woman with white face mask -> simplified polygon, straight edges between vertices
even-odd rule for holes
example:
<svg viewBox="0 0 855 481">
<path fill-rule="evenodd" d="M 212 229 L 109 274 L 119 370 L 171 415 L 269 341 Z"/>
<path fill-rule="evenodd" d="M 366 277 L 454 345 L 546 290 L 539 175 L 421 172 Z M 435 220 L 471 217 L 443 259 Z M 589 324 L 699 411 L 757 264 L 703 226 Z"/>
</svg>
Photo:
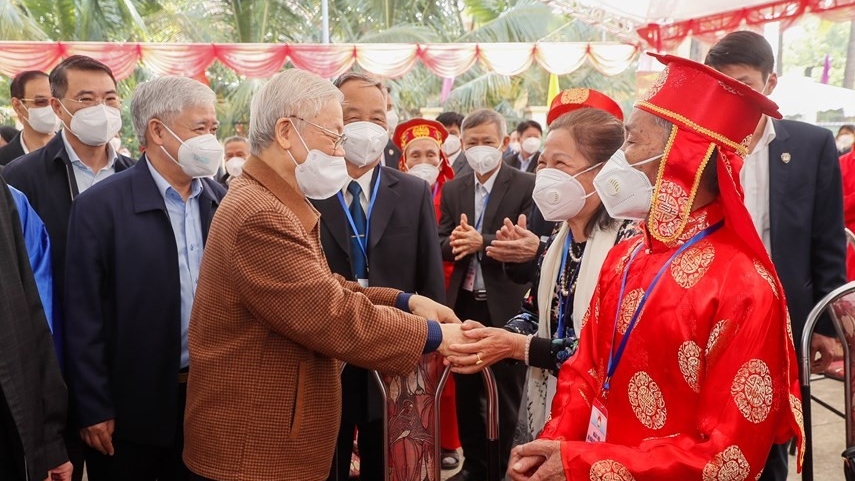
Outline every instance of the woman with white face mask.
<svg viewBox="0 0 855 481">
<path fill-rule="evenodd" d="M 618 105 L 605 95 L 586 89 L 571 89 L 556 97 L 549 115 L 550 129 L 540 156 L 533 198 L 545 219 L 562 223 L 550 239 L 539 261 L 532 288 L 523 300 L 521 312 L 509 321 L 504 329 L 479 327 L 467 331 L 467 337 L 479 339 L 477 343 L 459 347 L 464 354 L 450 358 L 456 372 L 472 373 L 507 357 L 529 365 L 524 396 L 520 407 L 515 444 L 530 441 L 542 431 L 555 390 L 558 368 L 574 353 L 601 266 L 611 246 L 637 233 L 634 222 L 611 219 L 600 201 L 593 184 L 595 176 L 624 141 L 622 114 Z"/>
</svg>

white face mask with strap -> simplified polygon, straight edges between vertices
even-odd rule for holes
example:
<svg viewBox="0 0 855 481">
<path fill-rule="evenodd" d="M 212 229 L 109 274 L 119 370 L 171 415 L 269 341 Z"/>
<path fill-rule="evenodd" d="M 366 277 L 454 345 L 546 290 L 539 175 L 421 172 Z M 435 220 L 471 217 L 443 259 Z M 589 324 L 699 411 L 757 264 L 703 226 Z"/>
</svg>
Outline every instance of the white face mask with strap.
<svg viewBox="0 0 855 481">
<path fill-rule="evenodd" d="M 206 134 L 193 137 L 183 140 L 174 133 L 169 127 L 162 123 L 165 129 L 177 140 L 181 143 L 177 155 L 177 159 L 171 155 L 162 144 L 161 148 L 172 161 L 179 165 L 183 172 L 190 177 L 195 178 L 211 177 L 216 174 L 225 150 L 213 134 Z"/>
<path fill-rule="evenodd" d="M 639 166 L 655 161 L 664 155 L 660 154 L 631 165 L 626 160 L 625 153 L 621 150 L 617 150 L 606 163 L 602 169 L 593 180 L 593 185 L 609 215 L 616 219 L 641 220 L 645 219 L 651 209 L 653 186 L 646 174 L 638 169 Z"/>
<path fill-rule="evenodd" d="M 577 216 L 584 206 L 587 198 L 593 195 L 594 191 L 587 193 L 577 177 L 594 169 L 603 164 L 602 162 L 589 167 L 574 175 L 570 175 L 561 170 L 553 168 L 543 168 L 537 172 L 533 196 L 534 201 L 546 220 L 552 222 L 564 221 Z"/>
<path fill-rule="evenodd" d="M 295 175 L 298 186 L 305 196 L 311 199 L 320 200 L 330 198 L 342 189 L 349 179 L 345 157 L 330 155 L 316 149 L 309 149 L 302 136 L 292 123 L 291 126 L 295 133 L 307 152 L 307 156 L 303 163 L 297 163 L 289 149 L 287 153 L 296 166 Z"/>
</svg>

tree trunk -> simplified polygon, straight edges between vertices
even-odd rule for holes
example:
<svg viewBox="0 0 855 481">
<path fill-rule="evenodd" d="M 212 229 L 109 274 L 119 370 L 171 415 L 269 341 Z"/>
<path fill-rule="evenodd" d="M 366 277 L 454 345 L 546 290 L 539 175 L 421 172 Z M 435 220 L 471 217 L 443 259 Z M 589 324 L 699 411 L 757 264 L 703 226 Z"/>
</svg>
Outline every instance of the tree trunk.
<svg viewBox="0 0 855 481">
<path fill-rule="evenodd" d="M 846 60 L 843 83 L 843 87 L 852 89 L 855 88 L 855 20 L 850 23 L 850 35 L 847 50 Z"/>
</svg>

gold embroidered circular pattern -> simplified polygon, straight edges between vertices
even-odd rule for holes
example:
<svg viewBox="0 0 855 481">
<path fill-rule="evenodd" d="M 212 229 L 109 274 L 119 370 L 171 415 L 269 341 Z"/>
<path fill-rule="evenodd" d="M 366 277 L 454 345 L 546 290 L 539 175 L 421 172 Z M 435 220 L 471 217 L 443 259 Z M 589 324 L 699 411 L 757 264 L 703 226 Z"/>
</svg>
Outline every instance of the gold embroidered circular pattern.
<svg viewBox="0 0 855 481">
<path fill-rule="evenodd" d="M 776 298 L 779 297 L 775 281 L 773 276 L 759 260 L 754 259 L 753 263 L 755 268 L 758 273 L 770 286 Z"/>
<path fill-rule="evenodd" d="M 685 190 L 677 184 L 671 181 L 663 179 L 656 194 L 654 201 L 654 206 L 651 212 L 653 215 L 653 226 L 659 236 L 665 239 L 669 239 L 673 240 L 677 235 L 678 230 L 681 226 L 682 220 L 681 216 L 687 209 L 689 198 Z"/>
<path fill-rule="evenodd" d="M 672 276 L 677 284 L 686 289 L 693 287 L 706 273 L 709 269 L 715 257 L 715 250 L 712 244 L 708 240 L 703 240 L 677 256 L 671 264 L 670 269 Z"/>
<path fill-rule="evenodd" d="M 589 476 L 590 481 L 634 481 L 634 478 L 626 467 L 614 460 L 607 459 L 598 461 L 592 464 Z"/>
<path fill-rule="evenodd" d="M 805 434 L 803 413 L 802 402 L 798 397 L 792 394 L 789 394 L 789 401 L 791 410 L 799 428 L 801 439 L 805 439 Z M 799 458 L 799 463 L 803 462 L 804 450 L 804 444 L 802 444 L 802 449 L 800 449 L 798 454 Z"/>
<path fill-rule="evenodd" d="M 705 350 L 705 356 L 709 357 L 711 352 L 713 351 L 717 344 L 724 330 L 727 320 L 721 320 L 714 325 L 710 333 L 707 344 Z M 706 360 L 710 363 L 710 358 Z"/>
<path fill-rule="evenodd" d="M 733 445 L 727 448 L 722 452 L 718 454 L 703 468 L 703 481 L 744 481 L 750 475 L 750 467 L 746 459 L 738 446 Z"/>
<path fill-rule="evenodd" d="M 589 97 L 590 93 L 589 89 L 585 88 L 576 88 L 572 89 L 566 90 L 561 94 L 561 102 L 563 105 L 572 104 L 580 104 L 586 101 Z"/>
<path fill-rule="evenodd" d="M 641 100 L 647 101 L 654 97 L 662 88 L 665 84 L 667 80 L 669 73 L 669 68 L 667 65 L 664 70 L 660 74 L 644 96 Z"/>
<path fill-rule="evenodd" d="M 748 361 L 738 370 L 731 387 L 731 394 L 737 407 L 746 419 L 753 423 L 759 423 L 765 420 L 771 409 L 773 398 L 773 386 L 769 368 L 762 360 L 754 359 Z"/>
<path fill-rule="evenodd" d="M 680 347 L 678 351 L 678 360 L 681 372 L 688 385 L 694 392 L 699 393 L 700 389 L 699 385 L 699 381 L 701 365 L 701 349 L 694 341 L 686 341 Z"/>
<path fill-rule="evenodd" d="M 629 324 L 639 304 L 644 293 L 643 289 L 637 288 L 626 294 L 621 304 L 621 308 L 618 320 L 617 330 L 621 334 L 625 334 Z"/>
<path fill-rule="evenodd" d="M 649 429 L 656 430 L 660 429 L 664 426 L 667 419 L 667 412 L 664 398 L 662 392 L 654 380 L 644 371 L 638 371 L 631 379 L 628 388 L 628 395 L 629 401 L 634 412 L 640 423 Z"/>
<path fill-rule="evenodd" d="M 787 311 L 786 316 L 786 331 L 789 339 L 791 343 L 794 343 L 794 339 L 793 335 L 791 319 L 790 316 L 789 311 Z"/>
</svg>

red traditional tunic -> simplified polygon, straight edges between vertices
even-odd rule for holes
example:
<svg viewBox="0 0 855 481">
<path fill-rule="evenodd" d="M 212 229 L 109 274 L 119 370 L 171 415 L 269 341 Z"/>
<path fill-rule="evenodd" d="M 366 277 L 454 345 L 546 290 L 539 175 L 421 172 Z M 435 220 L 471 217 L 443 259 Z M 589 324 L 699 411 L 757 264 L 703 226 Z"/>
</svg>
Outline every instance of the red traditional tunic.
<svg viewBox="0 0 855 481">
<path fill-rule="evenodd" d="M 842 155 L 839 160 L 840 164 L 844 199 L 844 218 L 846 227 L 855 233 L 855 149 L 846 154 Z M 847 245 L 847 276 L 849 281 L 855 280 L 855 250 L 851 246 Z"/>
<path fill-rule="evenodd" d="M 607 435 L 605 443 L 585 443 L 593 400 L 602 394 L 617 315 L 616 349 L 645 290 L 680 245 L 699 232 L 724 219 L 718 202 L 693 212 L 677 244 L 669 247 L 643 234 L 615 246 L 605 261 L 591 306 L 584 319 L 579 352 L 562 366 L 551 419 L 540 437 L 562 441 L 562 459 L 567 480 L 661 480 L 704 479 L 753 480 L 762 470 L 772 443 L 781 443 L 803 434 L 796 359 L 786 312 L 782 308 L 773 277 L 727 224 L 682 252 L 667 266 L 642 311 L 614 373 L 604 404 L 608 410 Z M 624 269 L 631 255 L 641 243 L 641 249 L 630 266 L 623 301 L 618 305 Z"/>
</svg>

